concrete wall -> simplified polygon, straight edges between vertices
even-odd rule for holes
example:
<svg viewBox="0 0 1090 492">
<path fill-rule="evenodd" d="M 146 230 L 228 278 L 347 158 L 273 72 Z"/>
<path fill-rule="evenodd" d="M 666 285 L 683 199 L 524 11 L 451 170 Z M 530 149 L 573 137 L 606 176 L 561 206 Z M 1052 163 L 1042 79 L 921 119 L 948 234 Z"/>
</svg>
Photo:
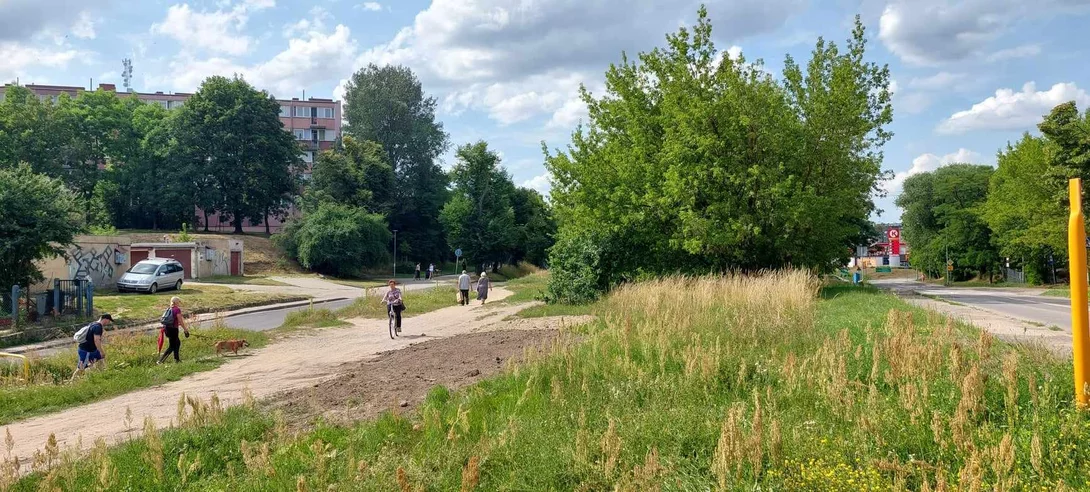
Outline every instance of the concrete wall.
<svg viewBox="0 0 1090 492">
<path fill-rule="evenodd" d="M 192 280 L 196 280 L 213 276 L 226 276 L 231 274 L 230 265 L 231 252 L 236 251 L 243 255 L 243 241 L 238 239 L 204 239 L 189 243 L 135 243 L 133 247 L 142 250 L 149 250 L 149 258 L 157 258 L 156 249 L 191 249 L 192 253 L 190 261 Z"/>
<path fill-rule="evenodd" d="M 51 288 L 54 279 L 68 280 L 75 278 L 88 278 L 98 287 L 113 287 L 120 277 L 130 267 L 129 254 L 132 239 L 127 236 L 76 236 L 73 245 L 66 249 L 64 256 L 45 260 L 38 264 L 46 281 L 32 287 L 32 292 Z"/>
</svg>

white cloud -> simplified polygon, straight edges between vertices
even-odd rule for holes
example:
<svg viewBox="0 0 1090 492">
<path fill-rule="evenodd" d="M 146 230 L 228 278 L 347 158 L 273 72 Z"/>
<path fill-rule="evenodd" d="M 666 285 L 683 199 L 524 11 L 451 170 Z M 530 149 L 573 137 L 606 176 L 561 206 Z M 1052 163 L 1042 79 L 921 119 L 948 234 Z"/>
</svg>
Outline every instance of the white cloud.
<svg viewBox="0 0 1090 492">
<path fill-rule="evenodd" d="M 949 90 L 967 78 L 965 73 L 952 73 L 943 71 L 931 76 L 914 78 L 910 81 L 909 86 L 917 89 L 934 91 L 939 90 Z"/>
<path fill-rule="evenodd" d="M 94 39 L 96 36 L 95 27 L 95 21 L 91 16 L 90 11 L 83 11 L 80 15 L 76 22 L 72 25 L 71 32 L 75 37 L 83 39 Z"/>
<path fill-rule="evenodd" d="M 1002 49 L 991 54 L 987 57 L 987 61 L 992 62 L 1002 61 L 1011 59 L 1031 57 L 1039 55 L 1041 52 L 1041 46 L 1038 44 L 1029 44 L 1007 49 Z"/>
<path fill-rule="evenodd" d="M 623 50 L 631 55 L 662 43 L 662 36 L 676 28 L 680 20 L 691 19 L 701 0 L 647 0 L 638 9 L 623 0 L 558 0 L 547 2 L 511 2 L 507 0 L 433 0 L 428 8 L 417 15 L 412 26 L 403 29 L 389 42 L 361 53 L 355 66 L 371 63 L 407 65 L 413 69 L 430 90 L 441 92 L 445 111 L 454 113 L 468 109 L 481 110 L 500 123 L 507 124 L 550 115 L 552 124 L 567 124 L 577 119 L 579 102 L 573 100 L 580 82 L 597 84 L 609 63 L 618 61 Z M 733 40 L 778 27 L 807 0 L 713 0 L 706 2 L 719 39 Z M 742 50 L 734 45 L 725 52 L 736 57 Z"/>
<path fill-rule="evenodd" d="M 229 10 L 203 11 L 196 11 L 187 4 L 177 4 L 170 6 L 163 22 L 152 24 L 151 33 L 171 37 L 180 43 L 185 50 L 197 48 L 216 53 L 236 56 L 248 53 L 252 47 L 253 39 L 242 32 L 252 12 L 270 8 L 275 5 L 275 0 L 244 0 Z"/>
<path fill-rule="evenodd" d="M 316 31 L 324 31 L 326 21 L 332 20 L 333 16 L 326 10 L 319 6 L 315 6 L 310 11 L 310 17 L 301 19 L 294 23 L 285 25 L 284 30 L 284 37 L 289 38 Z"/>
<path fill-rule="evenodd" d="M 888 49 L 906 62 L 915 65 L 933 65 L 962 60 L 975 56 L 986 57 L 987 49 L 992 42 L 1014 25 L 1027 19 L 1052 17 L 1086 4 L 1085 0 L 1039 0 L 1035 2 L 1024 2 L 1020 0 L 963 0 L 956 2 L 945 0 L 890 0 L 879 18 L 879 38 Z"/>
<path fill-rule="evenodd" d="M 914 175 L 933 171 L 943 166 L 956 163 L 979 163 L 982 158 L 980 154 L 960 147 L 956 152 L 940 156 L 930 153 L 925 153 L 913 159 L 911 168 L 906 171 L 895 173 L 894 177 L 883 184 L 885 190 L 892 196 L 899 194 L 903 186 L 904 181 L 909 177 Z"/>
<path fill-rule="evenodd" d="M 15 42 L 6 42 L 0 41 L 0 83 L 6 83 L 18 77 L 23 77 L 29 74 L 31 68 L 46 68 L 63 69 L 76 59 L 88 57 L 88 53 L 67 47 L 62 47 L 52 50 L 39 48 Z"/>
<path fill-rule="evenodd" d="M 383 8 L 382 4 L 375 2 L 364 2 L 361 6 L 364 10 L 371 11 L 381 11 Z"/>
<path fill-rule="evenodd" d="M 546 174 L 539 175 L 529 180 L 524 181 L 521 185 L 521 187 L 533 189 L 545 196 L 548 196 L 551 189 L 551 179 L 549 173 L 544 173 Z"/>
<path fill-rule="evenodd" d="M 997 90 L 993 96 L 973 105 L 970 109 L 957 112 L 939 124 L 935 131 L 941 134 L 959 134 L 977 130 L 1026 130 L 1032 128 L 1056 105 L 1073 100 L 1081 106 L 1090 106 L 1090 94 L 1076 86 L 1073 82 L 1056 84 L 1046 91 L 1037 91 L 1035 83 L 1031 81 L 1025 84 L 1020 92 L 1005 88 Z"/>
<path fill-rule="evenodd" d="M 0 0 L 0 41 L 25 41 L 43 32 L 70 34 L 80 38 L 94 38 L 93 25 L 89 26 L 89 12 L 103 12 L 109 8 L 114 0 Z"/>
<path fill-rule="evenodd" d="M 894 108 L 899 111 L 903 111 L 908 114 L 918 114 L 923 112 L 935 101 L 931 94 L 924 92 L 907 92 L 897 94 L 893 102 Z"/>
<path fill-rule="evenodd" d="M 288 47 L 267 61 L 251 65 L 245 65 L 223 57 L 214 57 L 206 59 L 199 59 L 186 55 L 171 63 L 169 70 L 159 77 L 150 77 L 147 81 L 148 85 L 160 87 L 166 86 L 178 91 L 191 91 L 196 89 L 205 78 L 214 75 L 230 76 L 238 73 L 256 87 L 267 90 L 280 97 L 289 97 L 315 84 L 331 81 L 336 76 L 350 69 L 354 56 L 358 50 L 357 43 L 352 39 L 350 29 L 340 24 L 328 33 L 310 31 L 303 37 L 289 40 Z"/>
</svg>

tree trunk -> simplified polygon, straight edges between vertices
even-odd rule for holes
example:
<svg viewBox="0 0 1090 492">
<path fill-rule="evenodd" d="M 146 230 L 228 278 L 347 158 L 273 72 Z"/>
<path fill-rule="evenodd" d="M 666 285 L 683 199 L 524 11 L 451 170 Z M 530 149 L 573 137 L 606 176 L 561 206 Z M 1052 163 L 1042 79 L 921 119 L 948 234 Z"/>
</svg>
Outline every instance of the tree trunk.
<svg viewBox="0 0 1090 492">
<path fill-rule="evenodd" d="M 236 211 L 233 215 L 234 230 L 233 233 L 236 234 L 240 234 L 244 233 L 242 223 L 243 225 L 243 219 L 242 214 Z"/>
<path fill-rule="evenodd" d="M 201 209 L 204 216 L 204 232 L 207 233 L 209 232 L 209 214 L 207 210 L 206 210 Z"/>
<path fill-rule="evenodd" d="M 267 236 L 271 236 L 269 221 L 269 211 L 267 208 L 264 215 L 265 231 L 265 232 Z"/>
</svg>

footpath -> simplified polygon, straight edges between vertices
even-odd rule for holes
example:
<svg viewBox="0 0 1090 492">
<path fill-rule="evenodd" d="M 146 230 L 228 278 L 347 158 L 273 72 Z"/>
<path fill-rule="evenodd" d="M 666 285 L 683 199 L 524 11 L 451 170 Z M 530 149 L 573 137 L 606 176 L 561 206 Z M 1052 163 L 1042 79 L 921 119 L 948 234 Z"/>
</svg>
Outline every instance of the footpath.
<svg viewBox="0 0 1090 492">
<path fill-rule="evenodd" d="M 52 434 L 60 450 L 71 449 L 80 443 L 85 449 L 101 438 L 111 445 L 139 436 L 146 417 L 150 417 L 158 428 L 171 427 L 177 414 L 179 398 L 183 396 L 198 398 L 206 402 L 215 394 L 224 407 L 240 404 L 248 398 L 259 400 L 278 393 L 311 387 L 338 375 L 338 367 L 348 363 L 363 363 L 387 351 L 402 349 L 416 343 L 505 326 L 500 321 L 524 308 L 524 305 L 475 305 L 469 306 L 454 306 L 405 319 L 402 338 L 394 340 L 389 338 L 386 320 L 354 319 L 348 327 L 309 330 L 288 336 L 266 347 L 239 355 L 216 369 L 191 375 L 181 380 L 47 415 L 16 422 L 4 427 L 15 442 L 10 454 L 24 463 L 31 463 L 36 452 L 44 449 Z M 510 291 L 497 287 L 489 298 L 498 301 L 512 295 Z M 25 466 L 20 473 L 31 472 Z"/>
</svg>

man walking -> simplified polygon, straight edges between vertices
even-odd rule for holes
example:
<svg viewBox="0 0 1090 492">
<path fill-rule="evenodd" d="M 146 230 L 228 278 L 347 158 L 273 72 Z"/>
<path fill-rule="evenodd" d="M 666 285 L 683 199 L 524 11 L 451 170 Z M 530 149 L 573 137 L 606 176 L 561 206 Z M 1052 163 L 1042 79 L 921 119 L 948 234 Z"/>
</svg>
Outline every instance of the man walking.
<svg viewBox="0 0 1090 492">
<path fill-rule="evenodd" d="M 470 300 L 469 297 L 469 293 L 471 285 L 471 280 L 466 270 L 463 270 L 462 274 L 458 278 L 458 287 L 460 292 L 460 296 L 459 300 L 461 305 L 469 305 Z"/>
<path fill-rule="evenodd" d="M 418 281 L 421 277 L 421 267 L 420 263 L 416 263 L 415 268 L 414 280 Z"/>
<path fill-rule="evenodd" d="M 94 322 L 87 326 L 87 330 L 84 336 L 79 343 L 77 349 L 78 358 L 77 367 L 73 375 L 73 379 L 79 375 L 85 370 L 91 367 L 97 363 L 105 360 L 104 341 L 104 328 L 113 322 L 111 314 L 102 314 L 98 321 Z"/>
</svg>

